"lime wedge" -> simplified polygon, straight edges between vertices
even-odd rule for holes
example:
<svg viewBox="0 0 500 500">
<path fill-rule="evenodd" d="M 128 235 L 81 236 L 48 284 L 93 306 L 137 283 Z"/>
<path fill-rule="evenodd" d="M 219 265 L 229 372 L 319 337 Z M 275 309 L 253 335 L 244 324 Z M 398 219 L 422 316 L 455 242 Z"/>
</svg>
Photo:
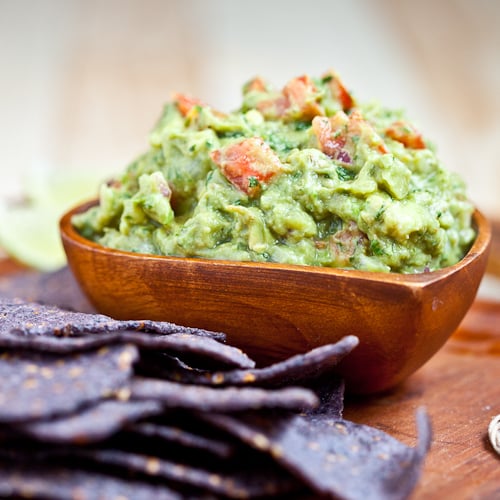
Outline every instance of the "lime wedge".
<svg viewBox="0 0 500 500">
<path fill-rule="evenodd" d="M 0 211 L 0 244 L 5 252 L 17 260 L 27 265 L 43 271 L 50 271 L 62 267 L 65 263 L 65 257 L 58 231 L 57 223 L 59 212 L 51 207 L 12 207 L 8 208 L 4 206 Z"/>
<path fill-rule="evenodd" d="M 46 206 L 58 208 L 64 211 L 69 208 L 89 199 L 97 197 L 99 184 L 104 180 L 96 174 L 76 172 L 54 173 L 56 172 L 48 173 L 43 171 L 37 174 L 33 174 L 26 178 L 23 183 L 24 195 L 34 206 Z"/>
<path fill-rule="evenodd" d="M 59 219 L 67 210 L 81 202 L 97 197 L 99 181 L 96 175 L 82 175 L 70 173 L 59 174 L 32 177 L 25 185 L 24 197 L 27 201 L 21 204 L 10 205 L 0 201 L 0 247 L 9 255 L 18 261 L 29 266 L 42 271 L 50 271 L 55 270 L 65 265 L 66 260 L 59 233 Z"/>
</svg>

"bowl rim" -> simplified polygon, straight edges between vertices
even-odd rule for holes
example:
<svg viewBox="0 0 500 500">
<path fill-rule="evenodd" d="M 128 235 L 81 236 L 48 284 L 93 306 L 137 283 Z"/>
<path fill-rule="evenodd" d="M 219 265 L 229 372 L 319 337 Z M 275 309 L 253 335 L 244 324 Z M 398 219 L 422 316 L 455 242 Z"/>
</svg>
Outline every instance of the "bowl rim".
<svg viewBox="0 0 500 500">
<path fill-rule="evenodd" d="M 63 241 L 67 240 L 95 252 L 134 259 L 145 259 L 149 261 L 184 263 L 188 265 L 209 265 L 215 267 L 227 267 L 255 269 L 270 269 L 292 272 L 356 278 L 360 280 L 398 284 L 403 283 L 417 287 L 431 284 L 457 272 L 466 267 L 484 253 L 489 253 L 492 235 L 491 223 L 479 209 L 475 208 L 472 215 L 473 226 L 476 232 L 476 237 L 464 257 L 457 263 L 434 271 L 411 274 L 386 272 L 365 271 L 352 269 L 267 262 L 241 261 L 160 255 L 125 251 L 103 246 L 84 237 L 75 229 L 71 222 L 72 216 L 83 212 L 100 202 L 96 199 L 92 199 L 81 203 L 75 206 L 62 215 L 59 222 L 60 235 Z"/>
</svg>

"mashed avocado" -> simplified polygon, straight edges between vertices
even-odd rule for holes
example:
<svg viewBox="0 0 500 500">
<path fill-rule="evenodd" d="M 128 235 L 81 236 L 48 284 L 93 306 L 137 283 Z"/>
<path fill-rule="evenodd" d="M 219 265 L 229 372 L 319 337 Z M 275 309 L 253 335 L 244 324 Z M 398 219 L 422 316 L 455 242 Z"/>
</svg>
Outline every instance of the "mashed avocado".
<svg viewBox="0 0 500 500">
<path fill-rule="evenodd" d="M 470 224 L 473 207 L 466 197 L 464 184 L 458 176 L 444 169 L 430 144 L 400 110 L 387 109 L 377 104 L 356 102 L 335 72 L 329 71 L 320 78 L 296 77 L 278 91 L 258 77 L 244 85 L 241 108 L 234 112 L 223 113 L 198 100 L 178 94 L 165 108 L 150 136 L 150 149 L 130 164 L 122 175 L 101 187 L 99 205 L 73 218 L 73 223 L 82 235 L 105 246 L 128 251 L 152 254 L 337 267 L 384 272 L 415 273 L 438 269 L 455 263 L 463 257 L 476 235 Z"/>
</svg>

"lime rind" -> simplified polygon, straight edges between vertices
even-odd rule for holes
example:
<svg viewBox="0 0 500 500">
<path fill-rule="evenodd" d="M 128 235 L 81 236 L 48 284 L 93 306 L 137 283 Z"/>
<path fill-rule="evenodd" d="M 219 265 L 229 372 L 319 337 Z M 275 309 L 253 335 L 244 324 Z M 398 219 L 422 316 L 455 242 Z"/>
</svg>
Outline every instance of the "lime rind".
<svg viewBox="0 0 500 500">
<path fill-rule="evenodd" d="M 96 197 L 99 184 L 101 180 L 95 175 L 81 175 L 74 173 L 53 175 L 37 175 L 32 177 L 25 182 L 23 192 L 24 203 L 9 204 L 5 201 L 0 200 L 0 247 L 3 251 L 16 260 L 32 268 L 47 272 L 59 269 L 67 263 L 59 232 L 59 220 L 66 210 L 83 201 Z"/>
</svg>

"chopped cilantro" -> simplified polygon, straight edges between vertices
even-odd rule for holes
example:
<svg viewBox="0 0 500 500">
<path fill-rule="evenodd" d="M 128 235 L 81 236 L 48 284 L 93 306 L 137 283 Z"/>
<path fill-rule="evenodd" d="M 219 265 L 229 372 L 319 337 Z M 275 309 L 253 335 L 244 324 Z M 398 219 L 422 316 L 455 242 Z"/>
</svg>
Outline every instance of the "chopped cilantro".
<svg viewBox="0 0 500 500">
<path fill-rule="evenodd" d="M 375 219 L 376 221 L 380 221 L 382 219 L 382 215 L 384 214 L 386 208 L 385 206 L 381 206 L 377 211 L 375 215 Z"/>
<path fill-rule="evenodd" d="M 243 137 L 244 135 L 242 131 L 240 130 L 227 130 L 219 133 L 218 136 L 221 138 L 234 138 Z"/>
<path fill-rule="evenodd" d="M 377 256 L 381 256 L 385 253 L 381 246 L 380 242 L 377 240 L 372 240 L 370 246 L 372 253 Z"/>
<path fill-rule="evenodd" d="M 307 130 L 311 125 L 312 124 L 308 121 L 297 121 L 293 123 L 294 128 L 296 131 L 300 131 Z"/>
<path fill-rule="evenodd" d="M 356 174 L 355 172 L 344 167 L 340 166 L 338 166 L 336 170 L 339 180 L 344 181 L 352 180 L 355 178 Z"/>
<path fill-rule="evenodd" d="M 258 179 L 254 176 L 250 176 L 248 179 L 248 183 L 249 187 L 254 188 L 254 187 L 258 187 L 259 185 L 260 184 Z"/>
</svg>

